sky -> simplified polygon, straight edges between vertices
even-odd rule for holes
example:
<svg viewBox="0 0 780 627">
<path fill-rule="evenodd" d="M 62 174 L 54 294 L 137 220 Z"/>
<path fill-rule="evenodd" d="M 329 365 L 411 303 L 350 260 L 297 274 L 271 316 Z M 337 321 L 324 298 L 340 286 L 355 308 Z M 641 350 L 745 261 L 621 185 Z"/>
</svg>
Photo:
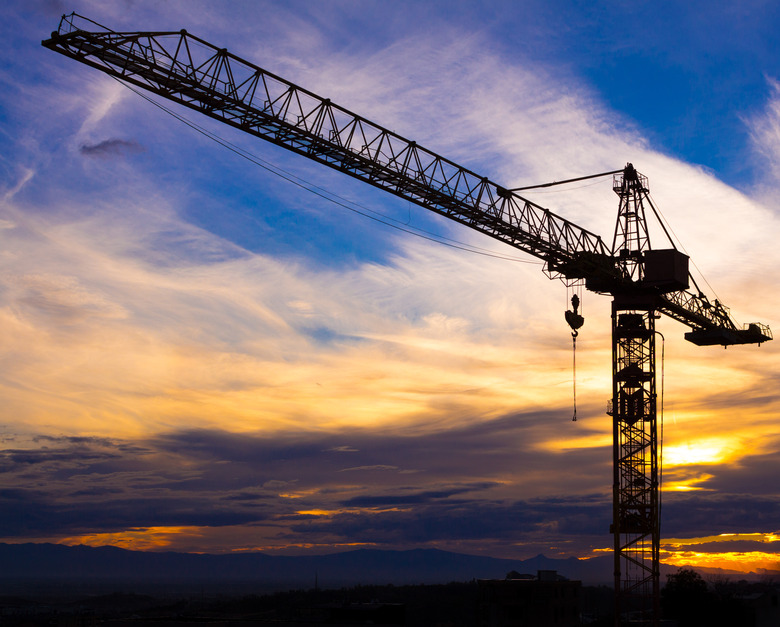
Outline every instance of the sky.
<svg viewBox="0 0 780 627">
<path fill-rule="evenodd" d="M 537 259 L 303 158 L 189 112 L 175 112 L 254 156 L 245 160 L 102 73 L 40 47 L 64 13 L 78 12 L 116 31 L 185 29 L 510 188 L 635 166 L 649 181 L 651 195 L 705 293 L 726 303 L 739 323 L 758 321 L 780 330 L 780 200 L 780 80 L 776 39 L 780 10 L 774 2 L 394 2 L 58 1 L 8 0 L 0 10 L 4 52 L 0 66 L 0 439 L 0 541 L 106 545 L 149 551 L 326 553 L 357 548 L 434 548 L 500 557 L 594 557 L 610 550 L 612 428 L 605 410 L 610 393 L 610 299 L 584 292 L 576 358 L 577 422 L 572 421 L 574 394 L 572 340 L 564 318 L 572 291 L 545 276 Z M 662 562 L 757 572 L 780 571 L 780 345 L 699 348 L 683 340 L 684 325 L 661 318 L 658 362 L 663 400 Z M 608 177 L 524 195 L 611 242 L 618 202 Z"/>
</svg>

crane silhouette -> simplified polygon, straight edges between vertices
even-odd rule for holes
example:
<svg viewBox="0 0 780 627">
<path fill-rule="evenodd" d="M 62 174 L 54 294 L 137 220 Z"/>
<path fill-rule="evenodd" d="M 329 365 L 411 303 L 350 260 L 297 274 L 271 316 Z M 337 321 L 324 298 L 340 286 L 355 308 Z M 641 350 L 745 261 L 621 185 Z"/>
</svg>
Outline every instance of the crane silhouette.
<svg viewBox="0 0 780 627">
<path fill-rule="evenodd" d="M 658 625 L 660 618 L 660 487 L 656 379 L 655 320 L 663 314 L 691 328 L 684 337 L 698 346 L 757 344 L 773 339 L 768 327 L 757 322 L 739 327 L 719 300 L 710 300 L 698 287 L 688 271 L 688 257 L 675 248 L 669 235 L 669 248 L 651 248 L 646 209 L 658 215 L 650 199 L 647 178 L 628 163 L 624 168 L 602 174 L 613 176 L 613 189 L 619 198 L 618 216 L 611 247 L 599 236 L 518 195 L 525 188 L 508 189 L 296 85 L 183 30 L 159 32 L 115 32 L 75 13 L 64 17 L 44 46 L 124 81 L 344 173 L 474 229 L 542 260 L 546 275 L 612 298 L 612 394 L 607 409 L 613 423 L 613 506 L 611 532 L 614 541 L 615 625 L 630 616 L 633 624 Z M 583 322 L 576 293 L 570 311 L 564 312 L 574 341 Z"/>
</svg>

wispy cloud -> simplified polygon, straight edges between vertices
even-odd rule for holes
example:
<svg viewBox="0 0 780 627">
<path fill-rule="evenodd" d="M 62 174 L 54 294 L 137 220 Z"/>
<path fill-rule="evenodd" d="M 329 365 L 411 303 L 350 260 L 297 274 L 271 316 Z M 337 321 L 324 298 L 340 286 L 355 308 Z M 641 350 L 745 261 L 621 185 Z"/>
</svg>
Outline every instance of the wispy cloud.
<svg viewBox="0 0 780 627">
<path fill-rule="evenodd" d="M 586 294 L 577 356 L 580 422 L 571 423 L 572 353 L 563 311 L 569 306 L 566 289 L 544 277 L 539 267 L 466 253 L 375 226 L 258 170 L 183 127 L 115 83 L 78 66 L 63 80 L 64 58 L 40 66 L 47 80 L 25 86 L 33 116 L 10 104 L 20 140 L 12 143 L 20 161 L 3 187 L 0 326 L 4 331 L 0 384 L 9 439 L 2 457 L 4 511 L 16 512 L 1 535 L 189 549 L 430 543 L 453 548 L 534 554 L 553 546 L 581 555 L 608 543 L 611 424 L 603 409 L 610 393 L 609 300 Z M 741 321 L 745 315 L 780 327 L 780 300 L 773 273 L 780 260 L 776 207 L 726 186 L 707 170 L 666 156 L 635 124 L 612 111 L 575 71 L 510 54 L 484 30 L 418 25 L 425 38 L 388 24 L 383 37 L 346 41 L 342 24 L 318 7 L 319 23 L 274 4 L 263 20 L 241 20 L 207 4 L 139 3 L 129 12 L 121 5 L 91 4 L 95 18 L 117 28 L 185 27 L 508 186 L 618 168 L 631 160 L 649 177 L 654 199 L 700 270 Z M 665 438 L 670 450 L 697 452 L 670 468 L 670 479 L 700 490 L 670 494 L 665 504 L 670 532 L 682 532 L 688 519 L 700 536 L 772 522 L 776 445 L 772 435 L 779 402 L 776 346 L 718 351 L 684 345 L 681 326 L 665 320 Z M 507 248 L 266 146 L 230 135 L 237 142 L 308 179 L 387 213 L 493 251 Z M 608 179 L 567 192 L 536 192 L 533 199 L 611 240 L 617 203 Z M 776 167 L 777 84 L 770 102 L 752 124 L 757 149 Z M 728 514 L 725 502 L 741 493 L 743 509 Z"/>
<path fill-rule="evenodd" d="M 763 111 L 759 114 L 747 119 L 749 129 L 752 141 L 759 158 L 759 171 L 769 174 L 772 178 L 772 187 L 776 188 L 780 183 L 780 84 L 775 77 L 766 79 L 770 90 L 770 96 Z M 763 186 L 768 182 L 762 177 L 758 183 Z"/>
</svg>

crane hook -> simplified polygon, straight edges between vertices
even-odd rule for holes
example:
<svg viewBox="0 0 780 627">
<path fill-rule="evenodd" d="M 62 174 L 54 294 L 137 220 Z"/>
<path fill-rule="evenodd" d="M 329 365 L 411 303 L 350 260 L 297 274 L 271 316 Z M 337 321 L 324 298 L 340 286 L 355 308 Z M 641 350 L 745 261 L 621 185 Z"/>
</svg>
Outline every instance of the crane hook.
<svg viewBox="0 0 780 627">
<path fill-rule="evenodd" d="M 574 294 L 571 299 L 573 310 L 567 310 L 564 315 L 567 322 L 572 329 L 572 337 L 576 338 L 578 334 L 578 329 L 582 327 L 584 323 L 584 318 L 578 312 L 580 300 L 576 293 Z"/>
</svg>

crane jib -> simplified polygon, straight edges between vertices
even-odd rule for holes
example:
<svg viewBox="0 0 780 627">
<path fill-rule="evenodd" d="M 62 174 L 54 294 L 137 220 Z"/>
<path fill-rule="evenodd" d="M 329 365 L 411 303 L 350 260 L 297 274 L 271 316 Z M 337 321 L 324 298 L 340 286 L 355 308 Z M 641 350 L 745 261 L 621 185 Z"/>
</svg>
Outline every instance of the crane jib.
<svg viewBox="0 0 780 627">
<path fill-rule="evenodd" d="M 74 13 L 63 17 L 58 30 L 42 45 L 122 80 L 335 169 L 483 233 L 545 261 L 548 276 L 569 281 L 584 280 L 589 290 L 614 295 L 637 291 L 653 296 L 657 310 L 693 328 L 685 337 L 697 344 L 722 344 L 759 343 L 772 339 L 768 327 L 755 322 L 739 330 L 722 306 L 713 307 L 704 295 L 689 293 L 679 280 L 651 285 L 626 272 L 624 262 L 607 247 L 601 237 L 495 183 L 352 112 L 185 31 L 115 32 Z M 630 167 L 631 181 L 644 179 Z"/>
<path fill-rule="evenodd" d="M 594 271 L 593 258 L 599 258 L 598 271 L 605 280 L 621 280 L 607 247 L 597 235 L 436 154 L 333 103 L 184 32 L 137 33 L 89 32 L 74 27 L 75 17 L 61 25 L 61 32 L 42 43 L 50 48 L 132 84 L 320 162 L 467 225 L 546 261 L 550 269 L 566 267 L 566 278 L 584 278 Z M 197 58 L 189 40 L 198 40 L 198 53 L 207 45 L 211 56 Z M 578 267 L 580 257 L 588 256 L 589 268 Z"/>
</svg>

